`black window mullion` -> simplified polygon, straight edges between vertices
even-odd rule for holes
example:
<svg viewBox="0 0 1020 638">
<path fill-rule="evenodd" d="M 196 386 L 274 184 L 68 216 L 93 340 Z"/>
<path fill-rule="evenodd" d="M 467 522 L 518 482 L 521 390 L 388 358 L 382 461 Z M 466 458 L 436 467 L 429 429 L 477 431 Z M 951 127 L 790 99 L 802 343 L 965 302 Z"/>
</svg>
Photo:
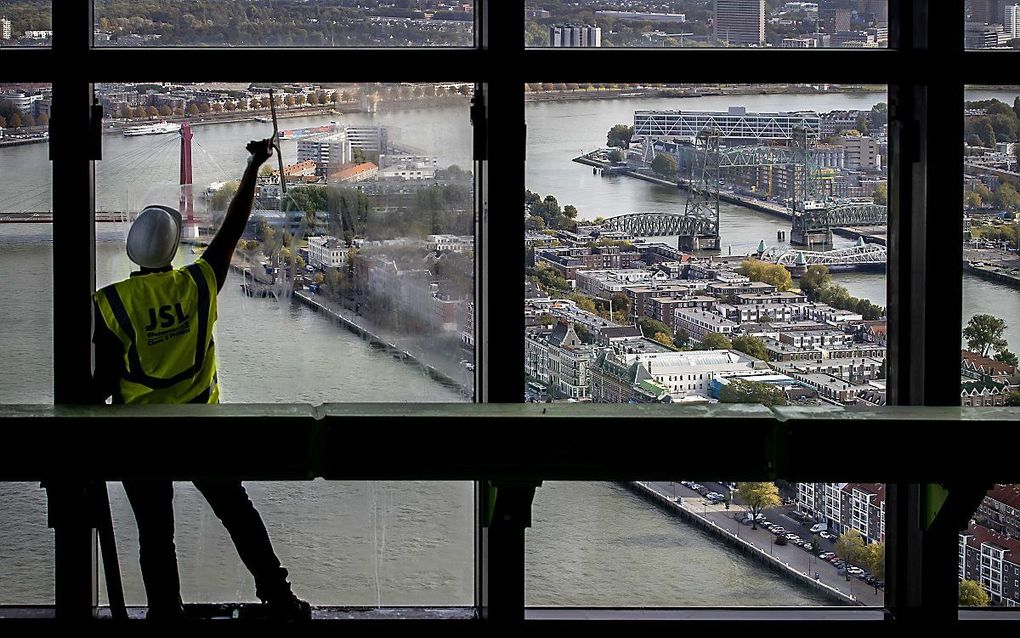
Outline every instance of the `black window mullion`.
<svg viewBox="0 0 1020 638">
<path fill-rule="evenodd" d="M 53 43 L 48 77 L 42 79 L 52 82 L 52 106 L 50 124 L 50 156 L 52 163 L 53 261 L 53 343 L 54 401 L 58 404 L 87 403 L 91 372 L 91 295 L 94 290 L 94 225 L 92 168 L 89 145 L 91 90 L 87 75 L 82 73 L 79 62 L 86 58 L 91 41 L 92 2 L 55 2 L 52 7 Z M 97 603 L 96 541 L 94 531 L 88 521 L 85 481 L 79 477 L 69 477 L 65 480 L 48 482 L 48 520 L 54 531 L 54 586 L 57 617 L 65 619 L 83 619 L 91 616 Z"/>
</svg>

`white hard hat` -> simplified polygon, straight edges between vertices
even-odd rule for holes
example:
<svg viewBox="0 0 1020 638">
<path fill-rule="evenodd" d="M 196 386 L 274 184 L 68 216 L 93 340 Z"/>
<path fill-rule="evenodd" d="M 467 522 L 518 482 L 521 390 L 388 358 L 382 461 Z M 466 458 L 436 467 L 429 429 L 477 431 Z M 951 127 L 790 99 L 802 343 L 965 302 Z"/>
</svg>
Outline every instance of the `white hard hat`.
<svg viewBox="0 0 1020 638">
<path fill-rule="evenodd" d="M 147 207 L 141 211 L 130 228 L 127 240 L 127 253 L 132 262 L 146 268 L 161 268 L 169 265 L 176 254 L 181 235 L 181 216 L 178 211 L 170 207 L 154 205 Z"/>
</svg>

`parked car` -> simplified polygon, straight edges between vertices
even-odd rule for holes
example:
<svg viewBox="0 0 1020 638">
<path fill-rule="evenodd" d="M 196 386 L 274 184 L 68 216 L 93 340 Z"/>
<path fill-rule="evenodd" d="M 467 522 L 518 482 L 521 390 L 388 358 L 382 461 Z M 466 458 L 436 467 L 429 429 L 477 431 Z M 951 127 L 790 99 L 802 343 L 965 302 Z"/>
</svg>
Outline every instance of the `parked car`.
<svg viewBox="0 0 1020 638">
<path fill-rule="evenodd" d="M 811 542 L 806 542 L 800 547 L 803 549 L 809 552 L 813 550 L 813 546 Z"/>
<path fill-rule="evenodd" d="M 823 560 L 828 560 L 836 556 L 833 552 L 824 552 L 818 555 L 818 557 Z"/>
</svg>

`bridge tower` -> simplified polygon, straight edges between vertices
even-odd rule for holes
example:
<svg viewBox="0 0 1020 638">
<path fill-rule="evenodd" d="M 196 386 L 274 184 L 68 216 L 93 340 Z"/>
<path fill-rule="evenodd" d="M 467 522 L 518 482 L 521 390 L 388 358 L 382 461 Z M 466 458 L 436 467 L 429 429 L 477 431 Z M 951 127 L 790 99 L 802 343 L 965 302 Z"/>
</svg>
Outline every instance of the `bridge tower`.
<svg viewBox="0 0 1020 638">
<path fill-rule="evenodd" d="M 193 187 L 192 160 L 192 150 L 191 143 L 193 135 L 189 122 L 183 122 L 180 131 L 181 140 L 180 155 L 180 191 L 179 210 L 185 222 L 182 236 L 195 239 L 198 235 L 197 223 L 194 216 Z"/>
<path fill-rule="evenodd" d="M 795 161 L 794 166 L 792 208 L 793 215 L 791 237 L 791 244 L 810 246 L 816 244 L 828 245 L 832 243 L 832 232 L 829 224 L 828 205 L 823 201 L 827 198 L 820 193 L 818 173 L 811 157 L 807 128 L 797 127 L 793 133 L 793 141 Z"/>
<path fill-rule="evenodd" d="M 692 164 L 691 177 L 688 183 L 688 195 L 685 206 L 684 219 L 694 217 L 709 220 L 713 223 L 709 233 L 694 231 L 689 234 L 678 236 L 678 246 L 679 250 L 718 250 L 720 245 L 719 228 L 719 219 L 720 201 L 719 194 L 720 164 L 721 160 L 719 147 L 720 131 L 716 129 L 703 129 L 698 135 L 695 142 L 694 160 Z"/>
</svg>

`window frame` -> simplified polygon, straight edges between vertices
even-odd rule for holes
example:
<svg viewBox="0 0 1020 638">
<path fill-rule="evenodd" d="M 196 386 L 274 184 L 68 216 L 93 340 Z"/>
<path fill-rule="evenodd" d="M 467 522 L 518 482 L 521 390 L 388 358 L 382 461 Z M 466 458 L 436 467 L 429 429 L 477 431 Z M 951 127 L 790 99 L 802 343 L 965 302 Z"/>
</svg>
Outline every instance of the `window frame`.
<svg viewBox="0 0 1020 638">
<path fill-rule="evenodd" d="M 964 3 L 890 0 L 889 50 L 788 49 L 640 49 L 554 50 L 525 48 L 524 0 L 476 0 L 476 47 L 441 49 L 121 49 L 92 46 L 93 2 L 53 2 L 53 46 L 49 49 L 4 49 L 0 54 L 6 81 L 49 82 L 53 88 L 50 152 L 54 188 L 54 272 L 60 272 L 63 293 L 54 298 L 54 393 L 56 408 L 83 403 L 91 365 L 91 294 L 95 288 L 94 161 L 99 160 L 91 110 L 93 82 L 147 79 L 160 67 L 191 81 L 244 79 L 291 80 L 294 68 L 342 68 L 324 81 L 445 81 L 453 74 L 478 83 L 473 109 L 477 207 L 476 258 L 476 402 L 483 404 L 520 403 L 524 395 L 523 269 L 505 266 L 524 263 L 524 243 L 500 241 L 501 237 L 524 237 L 523 200 L 527 138 L 524 85 L 530 82 L 670 81 L 673 69 L 682 68 L 684 82 L 867 82 L 887 85 L 890 105 L 889 316 L 889 401 L 892 406 L 959 406 L 958 378 L 940 372 L 958 367 L 958 348 L 943 335 L 957 333 L 962 319 L 962 214 L 943 219 L 939 210 L 963 210 L 963 86 L 996 83 L 1001 61 L 1015 62 L 1018 52 L 964 51 Z M 945 605 L 958 570 L 957 535 L 926 535 L 913 524 L 924 505 L 920 481 L 940 478 L 923 464 L 888 483 L 887 617 L 910 622 L 936 618 L 955 620 L 958 611 Z M 481 618 L 523 619 L 523 530 L 530 522 L 530 508 L 522 505 L 509 516 L 518 526 L 504 537 L 479 522 L 476 546 L 476 600 Z M 57 534 L 56 606 L 71 617 L 87 617 L 95 608 L 93 573 L 88 556 L 95 553 L 95 534 L 79 526 Z M 921 437 L 914 428 L 896 432 L 909 416 L 869 417 L 868 426 L 889 425 L 882 445 L 891 451 L 902 437 Z M 524 468 L 505 492 L 527 494 L 537 480 L 552 478 L 549 467 L 537 463 Z M 796 444 L 783 439 L 770 452 L 773 463 L 795 454 Z M 501 428 L 475 435 L 480 442 L 496 443 Z M 494 466 L 479 462 L 474 477 L 499 474 Z M 402 408 L 410 416 L 427 410 L 423 405 L 407 404 Z M 548 420 L 527 412 L 525 424 L 539 426 Z M 484 490 L 477 489 L 476 513 L 484 510 Z M 963 420 L 959 410 L 932 414 Z M 496 588 L 495 573 L 510 574 Z M 516 210 L 504 211 L 506 202 L 518 202 Z M 922 584 L 935 594 L 921 598 Z M 557 423 L 570 428 L 569 414 Z M 524 435 L 511 433 L 515 447 Z"/>
</svg>

